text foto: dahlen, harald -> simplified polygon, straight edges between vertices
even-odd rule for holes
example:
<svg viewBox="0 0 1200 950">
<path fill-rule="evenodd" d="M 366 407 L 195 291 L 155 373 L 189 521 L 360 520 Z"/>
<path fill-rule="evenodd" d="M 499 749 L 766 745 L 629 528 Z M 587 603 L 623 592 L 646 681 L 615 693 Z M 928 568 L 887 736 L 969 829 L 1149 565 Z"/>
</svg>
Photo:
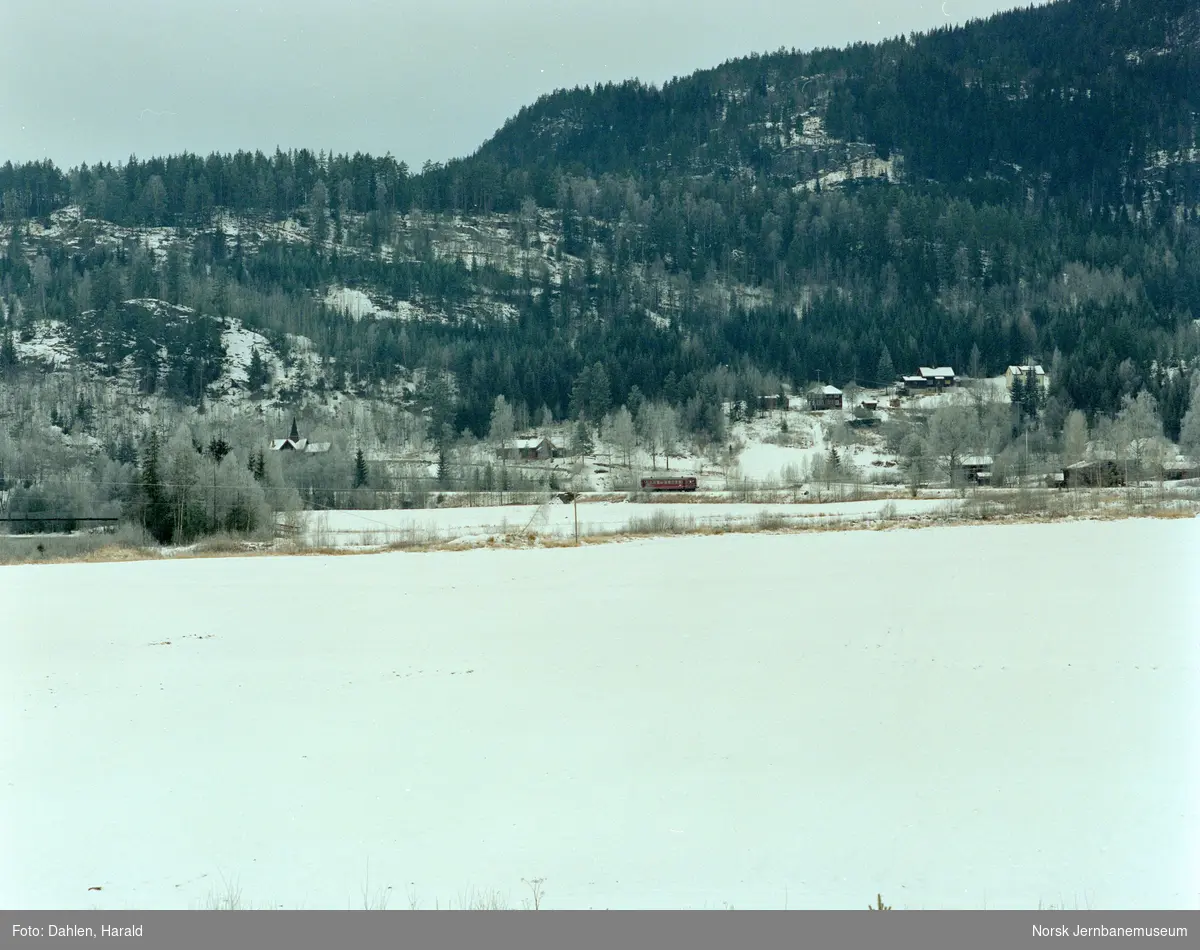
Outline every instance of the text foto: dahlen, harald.
<svg viewBox="0 0 1200 950">
<path fill-rule="evenodd" d="M 102 925 L 97 928 L 85 926 L 63 925 L 48 925 L 44 927 L 13 924 L 12 929 L 12 937 L 140 937 L 144 935 L 143 925 L 125 926 Z"/>
</svg>

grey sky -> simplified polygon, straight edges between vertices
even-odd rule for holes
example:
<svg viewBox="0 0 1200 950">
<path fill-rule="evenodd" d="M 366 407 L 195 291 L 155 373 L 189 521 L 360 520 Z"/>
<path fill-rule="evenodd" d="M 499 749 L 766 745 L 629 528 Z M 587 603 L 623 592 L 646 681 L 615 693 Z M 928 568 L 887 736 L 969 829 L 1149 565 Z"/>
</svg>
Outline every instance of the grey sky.
<svg viewBox="0 0 1200 950">
<path fill-rule="evenodd" d="M 200 153 L 299 147 L 392 154 L 414 166 L 470 153 L 523 105 L 556 88 L 631 77 L 657 83 L 742 55 L 790 46 L 802 49 L 872 40 L 983 16 L 1019 5 L 1009 0 L 789 0 L 425 0 L 207 0 L 202 4 L 163 0 L 2 0 L 0 19 L 0 161 L 50 157 L 60 166 L 188 150 Z"/>
</svg>

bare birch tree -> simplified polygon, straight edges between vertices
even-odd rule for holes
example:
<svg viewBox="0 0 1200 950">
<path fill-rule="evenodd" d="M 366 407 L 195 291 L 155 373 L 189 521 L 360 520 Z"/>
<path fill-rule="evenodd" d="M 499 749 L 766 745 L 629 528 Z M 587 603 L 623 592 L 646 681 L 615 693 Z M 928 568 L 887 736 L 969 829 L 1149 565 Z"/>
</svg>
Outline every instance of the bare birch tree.
<svg viewBox="0 0 1200 950">
<path fill-rule="evenodd" d="M 621 406 L 618 410 L 610 415 L 606 420 L 605 433 L 605 439 L 616 447 L 621 452 L 624 466 L 627 470 L 630 466 L 630 457 L 636 443 L 636 436 L 633 418 L 626 406 Z"/>
<path fill-rule="evenodd" d="M 508 445 L 514 434 L 514 411 L 502 395 L 498 395 L 495 400 L 490 422 L 489 437 L 500 449 L 501 458 L 507 458 Z"/>
</svg>

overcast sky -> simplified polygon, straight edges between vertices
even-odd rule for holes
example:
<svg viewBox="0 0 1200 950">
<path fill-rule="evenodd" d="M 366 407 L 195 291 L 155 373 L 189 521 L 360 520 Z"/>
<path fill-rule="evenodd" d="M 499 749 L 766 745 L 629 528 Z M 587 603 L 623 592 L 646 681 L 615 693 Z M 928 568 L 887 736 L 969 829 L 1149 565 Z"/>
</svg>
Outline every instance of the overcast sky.
<svg viewBox="0 0 1200 950">
<path fill-rule="evenodd" d="M 183 151 L 199 152 L 308 147 L 343 152 L 389 152 L 415 166 L 469 154 L 523 105 L 556 88 L 636 77 L 655 84 L 742 55 L 785 47 L 803 49 L 874 40 L 975 18 L 1020 5 L 1009 0 L 892 0 L 557 0 L 207 0 L 203 4 L 168 0 L 0 0 L 0 162 L 49 157 L 62 167 Z"/>
</svg>

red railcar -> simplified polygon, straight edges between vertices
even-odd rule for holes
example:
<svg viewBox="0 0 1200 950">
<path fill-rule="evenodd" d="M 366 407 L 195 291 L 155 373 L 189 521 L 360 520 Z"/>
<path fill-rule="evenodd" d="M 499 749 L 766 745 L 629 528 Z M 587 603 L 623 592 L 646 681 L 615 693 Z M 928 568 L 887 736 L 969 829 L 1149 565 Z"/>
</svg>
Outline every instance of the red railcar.
<svg viewBox="0 0 1200 950">
<path fill-rule="evenodd" d="M 695 491 L 697 487 L 697 478 L 689 476 L 682 477 L 660 477 L 642 478 L 640 483 L 643 490 L 648 491 Z"/>
</svg>

